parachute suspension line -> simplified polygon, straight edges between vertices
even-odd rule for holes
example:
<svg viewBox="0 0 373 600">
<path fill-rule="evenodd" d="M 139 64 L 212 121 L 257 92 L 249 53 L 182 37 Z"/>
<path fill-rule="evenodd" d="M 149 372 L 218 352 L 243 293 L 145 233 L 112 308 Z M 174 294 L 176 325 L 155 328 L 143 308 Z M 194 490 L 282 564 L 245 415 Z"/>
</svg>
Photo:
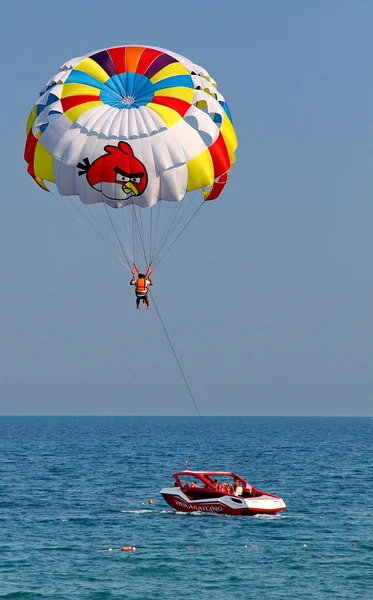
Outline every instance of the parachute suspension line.
<svg viewBox="0 0 373 600">
<path fill-rule="evenodd" d="M 135 206 L 133 202 L 132 203 L 132 232 L 133 252 L 133 264 L 134 266 L 137 262 L 136 249 L 136 236 L 135 217 Z"/>
<path fill-rule="evenodd" d="M 88 224 L 95 233 L 100 236 L 101 240 L 103 238 L 102 237 L 100 233 L 94 226 L 80 208 L 76 205 L 71 197 L 72 196 L 67 196 L 67 198 L 70 204 L 74 210 L 70 212 L 75 212 L 74 211 L 80 214 L 83 219 L 83 221 L 80 220 L 75 213 L 74 214 L 75 217 L 77 221 L 83 225 Z M 68 205 L 57 195 L 53 195 L 60 203 L 62 205 L 68 208 Z M 105 241 L 106 245 L 108 245 L 108 241 L 106 239 Z"/>
<path fill-rule="evenodd" d="M 107 240 L 107 244 L 108 242 L 114 250 L 118 256 L 118 252 L 116 247 L 105 230 L 102 224 L 98 221 L 96 217 L 92 212 L 89 207 L 89 205 L 84 203 L 84 205 L 89 214 L 91 219 L 95 222 L 98 228 L 102 233 L 102 234 Z M 90 221 L 86 215 L 87 221 L 88 222 Z"/>
<path fill-rule="evenodd" d="M 144 241 L 145 241 L 144 229 L 143 220 L 142 216 L 143 212 L 141 208 L 142 207 L 138 207 L 137 214 L 139 215 L 139 219 L 138 220 L 140 225 L 141 235 L 143 246 L 144 254 L 145 256 L 145 245 Z M 146 256 L 145 259 L 146 263 L 148 263 L 148 259 Z"/>
<path fill-rule="evenodd" d="M 154 260 L 156 261 L 159 255 L 167 240 L 171 234 L 174 229 L 174 224 L 180 211 L 180 207 L 183 201 L 178 201 L 180 202 L 176 202 L 173 208 L 173 214 L 169 225 L 166 233 L 160 246 L 160 247 L 155 254 Z"/>
<path fill-rule="evenodd" d="M 181 221 L 193 204 L 194 199 L 195 199 L 198 192 L 198 190 L 197 189 L 191 197 L 190 195 L 187 202 L 184 197 L 183 201 L 179 202 L 179 207 L 180 207 L 178 212 L 181 212 L 181 214 L 178 218 L 172 229 L 168 234 L 165 239 L 163 244 L 162 247 L 164 247 L 170 238 L 173 233 L 174 233 L 178 226 Z M 181 206 L 183 207 L 183 211 L 181 211 Z M 184 204 L 186 204 L 186 205 L 184 209 Z M 158 256 L 160 253 L 159 251 Z"/>
<path fill-rule="evenodd" d="M 66 196 L 70 204 L 73 208 L 74 215 L 78 222 L 80 222 L 84 227 L 84 224 L 88 224 L 90 228 L 98 237 L 115 255 L 124 266 L 128 269 L 128 267 L 118 253 L 117 249 L 112 242 L 110 238 L 100 224 L 89 211 L 89 213 L 96 222 L 97 228 L 95 226 L 77 204 L 75 204 L 71 196 Z M 60 203 L 68 209 L 68 204 L 62 201 L 58 195 L 53 195 Z M 83 218 L 84 222 L 79 219 L 74 212 L 78 212 Z M 84 204 L 87 208 L 88 208 L 88 205 Z"/>
<path fill-rule="evenodd" d="M 163 244 L 158 253 L 155 264 L 153 269 L 158 266 L 160 264 L 171 249 L 178 239 L 194 218 L 202 207 L 206 201 L 202 200 L 201 204 L 200 204 L 187 222 L 170 245 L 160 257 L 159 257 L 161 249 L 163 248 L 164 244 Z"/>
<path fill-rule="evenodd" d="M 157 217 L 155 230 L 154 239 L 154 247 L 156 247 L 157 236 L 159 221 L 162 204 L 162 200 L 160 200 L 154 207 L 158 206 Z M 153 206 L 152 209 L 150 210 L 153 210 Z"/>
<path fill-rule="evenodd" d="M 202 416 L 200 412 L 196 401 L 187 380 L 175 350 L 160 313 L 154 298 L 153 294 L 149 291 L 150 295 L 158 316 L 164 332 L 169 344 L 183 379 L 190 396 L 192 400 L 197 413 L 202 422 L 203 422 Z"/>
<path fill-rule="evenodd" d="M 118 258 L 125 268 L 129 269 L 128 265 L 126 263 L 122 258 L 118 252 L 117 248 L 104 228 L 100 223 L 89 207 L 89 205 L 85 204 L 85 206 L 90 215 L 93 220 L 97 225 L 97 226 L 102 233 L 102 238 L 106 243 L 108 247 L 112 249 L 114 253 Z M 87 220 L 89 223 L 88 219 Z"/>
<path fill-rule="evenodd" d="M 163 249 L 176 230 L 179 224 L 182 220 L 186 213 L 192 205 L 193 202 L 197 194 L 198 190 L 196 190 L 193 195 L 188 197 L 188 201 L 185 200 L 185 196 L 182 201 L 179 201 L 177 206 L 178 210 L 174 215 L 174 217 L 165 237 L 156 255 L 155 260 L 156 263 Z M 180 210 L 182 206 L 183 210 Z"/>
<path fill-rule="evenodd" d="M 150 209 L 150 234 L 149 247 L 150 245 L 149 251 L 150 255 L 149 256 L 149 263 L 151 266 L 152 262 L 152 232 L 153 218 L 152 220 L 153 215 L 152 206 Z"/>
<path fill-rule="evenodd" d="M 156 216 L 155 221 L 155 225 L 153 234 L 152 249 L 152 264 L 154 263 L 154 259 L 158 251 L 158 246 L 162 241 L 162 237 L 159 232 L 162 231 L 161 213 L 164 220 L 163 214 L 165 209 L 161 210 L 165 201 L 159 200 L 156 204 L 152 206 L 151 211 L 155 211 Z"/>
<path fill-rule="evenodd" d="M 74 217 L 81 225 L 85 226 L 87 222 L 94 232 L 101 237 L 99 233 L 93 226 L 77 206 L 75 205 L 70 196 L 66 196 L 73 209 L 72 211 L 71 209 L 67 203 L 62 200 L 58 194 L 52 194 L 55 199 L 70 212 L 74 215 Z M 76 212 L 80 213 L 84 221 L 80 220 L 77 215 Z M 107 246 L 107 241 L 105 240 L 104 240 L 106 244 Z"/>
<path fill-rule="evenodd" d="M 132 245 L 131 240 L 132 240 L 131 231 L 130 221 L 131 209 L 128 207 L 122 207 L 121 212 L 117 214 L 124 218 L 118 218 L 118 228 L 120 225 L 120 234 L 123 242 L 126 247 L 127 253 L 130 260 L 133 261 Z"/>
<path fill-rule="evenodd" d="M 146 253 L 142 231 L 141 232 L 140 228 L 136 212 L 136 209 L 134 212 L 137 229 L 138 230 L 141 243 L 144 255 L 145 261 L 147 266 L 149 265 Z"/>
<path fill-rule="evenodd" d="M 124 223 L 120 217 L 116 225 L 117 233 L 117 237 L 119 237 L 125 250 L 128 261 L 130 264 L 132 259 L 130 239 L 126 233 Z M 123 214 L 126 215 L 125 208 L 122 207 L 122 212 L 120 213 L 117 212 L 118 216 Z M 127 223 L 127 219 L 123 220 Z"/>
<path fill-rule="evenodd" d="M 117 230 L 110 216 L 107 206 L 106 207 L 106 202 L 103 202 L 105 209 L 113 229 L 115 234 L 122 249 L 124 257 L 130 271 L 132 270 L 131 267 L 127 254 L 125 250 L 121 239 L 118 234 Z"/>
</svg>

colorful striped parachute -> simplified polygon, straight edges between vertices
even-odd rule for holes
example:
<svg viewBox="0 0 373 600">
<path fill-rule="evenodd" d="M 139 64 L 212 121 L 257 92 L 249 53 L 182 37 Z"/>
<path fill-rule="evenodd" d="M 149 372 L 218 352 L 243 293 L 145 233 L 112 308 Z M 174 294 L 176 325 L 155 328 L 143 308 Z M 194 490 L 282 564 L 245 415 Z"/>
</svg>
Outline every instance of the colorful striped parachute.
<svg viewBox="0 0 373 600">
<path fill-rule="evenodd" d="M 217 91 L 215 82 L 203 68 L 172 52 L 152 47 L 125 46 L 101 50 L 65 63 L 58 74 L 51 79 L 42 91 L 28 119 L 25 155 L 29 173 L 41 187 L 67 197 L 78 196 L 88 210 L 89 222 L 112 245 L 108 232 L 101 230 L 101 221 L 89 205 L 98 204 L 106 210 L 127 265 L 135 261 L 135 247 L 141 239 L 146 262 L 153 262 L 162 204 L 175 203 L 179 206 L 190 191 L 203 189 L 203 200 L 217 199 L 226 183 L 228 172 L 235 160 L 237 141 L 228 107 L 222 95 Z M 192 213 L 182 215 L 179 209 L 171 214 L 165 234 L 158 247 L 165 251 L 165 237 L 172 246 L 172 234 L 178 237 L 176 223 L 182 228 Z M 114 208 L 131 207 L 126 217 L 122 232 L 106 206 Z M 144 232 L 143 213 L 135 207 L 157 207 L 157 214 L 148 216 L 148 237 Z M 150 237 L 148 248 L 144 248 L 144 240 Z"/>
</svg>

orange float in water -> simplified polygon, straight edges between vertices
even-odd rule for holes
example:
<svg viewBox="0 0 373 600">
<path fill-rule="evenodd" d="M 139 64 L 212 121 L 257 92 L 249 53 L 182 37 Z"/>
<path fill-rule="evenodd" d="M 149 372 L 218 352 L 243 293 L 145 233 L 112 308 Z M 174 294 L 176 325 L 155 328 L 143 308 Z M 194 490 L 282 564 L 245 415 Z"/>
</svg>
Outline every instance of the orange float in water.
<svg viewBox="0 0 373 600">
<path fill-rule="evenodd" d="M 122 546 L 121 549 L 121 551 L 132 551 L 136 549 L 134 546 Z"/>
</svg>

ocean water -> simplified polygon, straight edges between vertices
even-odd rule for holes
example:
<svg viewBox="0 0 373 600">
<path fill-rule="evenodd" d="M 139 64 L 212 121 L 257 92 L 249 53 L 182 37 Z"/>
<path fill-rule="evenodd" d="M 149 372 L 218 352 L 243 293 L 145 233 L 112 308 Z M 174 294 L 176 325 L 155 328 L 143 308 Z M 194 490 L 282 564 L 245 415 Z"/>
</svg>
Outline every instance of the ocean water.
<svg viewBox="0 0 373 600">
<path fill-rule="evenodd" d="M 18 599 L 91 600 L 222 599 L 306 599 L 373 599 L 373 420 L 369 418 L 253 418 L 131 417 L 1 417 L 0 422 L 0 598 Z M 187 459 L 190 468 L 232 470 L 242 475 L 259 488 L 282 496 L 289 507 L 277 516 L 238 517 L 175 513 L 159 495 L 160 488 L 171 482 L 171 473 L 184 468 Z M 137 549 L 132 552 L 116 551 L 123 545 L 134 545 Z"/>
</svg>

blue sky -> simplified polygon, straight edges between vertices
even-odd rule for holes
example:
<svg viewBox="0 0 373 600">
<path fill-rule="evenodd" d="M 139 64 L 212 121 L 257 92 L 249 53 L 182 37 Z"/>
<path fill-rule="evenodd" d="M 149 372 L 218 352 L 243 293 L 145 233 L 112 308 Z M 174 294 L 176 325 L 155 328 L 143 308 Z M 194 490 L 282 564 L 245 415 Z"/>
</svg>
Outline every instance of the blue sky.
<svg viewBox="0 0 373 600">
<path fill-rule="evenodd" d="M 133 290 L 128 285 L 128 273 L 97 239 L 50 195 L 40 190 L 26 173 L 23 155 L 25 121 L 40 89 L 66 60 L 110 45 L 139 44 L 167 47 L 206 67 L 229 103 L 239 140 L 237 161 L 222 197 L 206 205 L 163 262 L 155 279 L 154 296 L 202 414 L 285 415 L 366 415 L 372 412 L 373 378 L 373 273 L 372 269 L 373 243 L 373 112 L 372 43 L 373 4 L 338 0 L 303 2 L 295 0 L 228 3 L 190 0 L 187 4 L 167 1 L 137 3 L 121 1 L 48 3 L 35 0 L 22 6 L 11 2 L 1 23 L 2 69 L 2 142 L 0 153 L 2 180 L 1 235 L 0 414 L 196 414 L 154 310 L 134 310 Z"/>
</svg>

